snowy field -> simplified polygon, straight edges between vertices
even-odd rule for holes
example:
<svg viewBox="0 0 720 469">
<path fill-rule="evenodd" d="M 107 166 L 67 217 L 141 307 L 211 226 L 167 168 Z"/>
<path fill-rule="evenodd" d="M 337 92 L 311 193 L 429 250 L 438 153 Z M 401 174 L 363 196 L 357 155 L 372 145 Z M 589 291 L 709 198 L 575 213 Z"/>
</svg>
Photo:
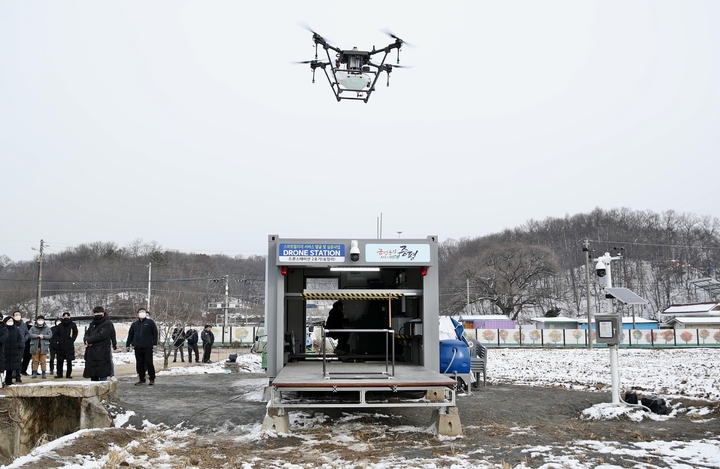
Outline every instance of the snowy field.
<svg viewBox="0 0 720 469">
<path fill-rule="evenodd" d="M 292 448 L 281 448 L 266 459 L 227 463 L 219 454 L 216 468 L 237 467 L 245 469 L 264 467 L 295 469 L 310 467 L 333 468 L 349 467 L 383 469 L 448 467 L 455 469 L 478 468 L 526 469 L 530 467 L 575 469 L 595 467 L 605 469 L 628 467 L 647 469 L 659 467 L 684 468 L 720 468 L 720 422 L 711 417 L 707 407 L 700 405 L 681 410 L 696 415 L 698 425 L 705 425 L 715 436 L 695 441 L 659 441 L 617 442 L 605 440 L 583 440 L 562 442 L 565 456 L 553 455 L 552 447 L 527 448 L 534 461 L 544 457 L 545 464 L 529 466 L 478 462 L 478 455 L 456 453 L 452 457 L 444 456 L 410 460 L 402 457 L 386 457 L 381 464 L 329 458 L 319 451 L 316 466 L 300 465 L 283 460 L 284 450 L 290 460 Z M 621 415 L 632 420 L 651 419 L 660 421 L 676 418 L 679 412 L 672 404 L 673 398 L 693 398 L 712 406 L 720 400 L 720 349 L 688 349 L 620 350 L 621 390 L 634 389 L 640 394 L 660 395 L 668 400 L 671 410 L 670 415 L 657 415 L 633 408 L 599 404 L 585 409 L 577 419 L 615 419 Z M 570 349 L 490 349 L 488 356 L 488 384 L 518 384 L 530 386 L 550 386 L 607 393 L 610 402 L 610 380 L 609 351 L 605 349 L 586 350 Z M 59 461 L 57 468 L 95 468 L 136 467 L 161 469 L 205 467 L 186 462 L 179 463 L 169 456 L 170 448 L 186 444 L 193 436 L 191 430 L 166 428 L 161 422 L 147 422 L 142 430 L 149 436 L 143 442 L 133 441 L 123 446 L 116 446 L 106 455 L 78 455 L 70 461 Z M 305 412 L 290 413 L 292 427 L 303 427 L 295 435 L 303 440 L 303 451 L 313 451 L 332 431 L 332 438 L 341 440 L 351 448 L 369 444 L 358 440 L 358 416 L 353 414 L 329 429 Z M 32 468 L 42 455 L 58 460 L 55 451 L 89 431 L 80 431 L 39 447 L 29 455 L 19 458 L 6 468 Z M 646 457 L 661 458 L 663 466 L 638 463 L 632 466 L 618 466 L 605 463 L 601 460 L 584 457 L 584 453 L 626 454 L 628 460 L 641 461 Z M 260 423 L 248 426 L 244 435 L 236 438 L 236 444 L 257 442 L 269 438 L 284 438 L 276 434 L 261 432 Z M 161 373 L 226 373 L 222 362 L 195 367 L 179 367 Z M 240 355 L 240 371 L 260 372 L 260 355 Z M 129 415 L 123 414 L 116 417 L 114 426 L 126 428 Z M 138 444 L 151 445 L 152 451 L 139 454 L 134 449 Z M 450 446 L 461 438 L 436 437 Z M 432 429 L 407 427 L 406 432 L 430 432 Z M 261 392 L 256 392 L 257 400 L 261 399 Z"/>
</svg>

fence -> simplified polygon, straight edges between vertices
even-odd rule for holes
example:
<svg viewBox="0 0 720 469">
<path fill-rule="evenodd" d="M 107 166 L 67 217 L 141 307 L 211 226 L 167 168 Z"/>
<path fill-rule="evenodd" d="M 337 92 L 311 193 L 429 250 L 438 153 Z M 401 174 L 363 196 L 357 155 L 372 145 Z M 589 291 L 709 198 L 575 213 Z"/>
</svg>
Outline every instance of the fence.
<svg viewBox="0 0 720 469">
<path fill-rule="evenodd" d="M 478 341 L 487 347 L 587 347 L 587 329 L 465 329 L 466 338 Z M 624 329 L 622 335 L 621 347 L 720 347 L 720 329 Z M 593 337 L 593 346 L 602 347 L 607 345 L 595 343 L 595 331 L 591 330 Z"/>
<path fill-rule="evenodd" d="M 213 326 L 212 329 L 215 339 L 215 345 L 230 345 L 237 344 L 246 346 L 250 346 L 254 343 L 256 335 L 261 335 L 265 333 L 263 327 L 255 326 L 230 326 L 226 327 L 218 326 Z M 131 324 L 127 323 L 114 323 L 118 345 L 120 347 L 125 347 L 125 342 L 127 338 L 129 329 Z M 79 335 L 75 343 L 80 346 L 83 342 L 84 330 L 85 325 L 79 325 Z M 204 326 L 187 326 L 185 330 L 192 328 L 198 332 L 199 343 L 202 344 L 200 336 Z M 162 333 L 160 339 L 161 340 L 166 337 Z M 168 342 L 172 342 L 171 338 L 167 336 Z"/>
</svg>

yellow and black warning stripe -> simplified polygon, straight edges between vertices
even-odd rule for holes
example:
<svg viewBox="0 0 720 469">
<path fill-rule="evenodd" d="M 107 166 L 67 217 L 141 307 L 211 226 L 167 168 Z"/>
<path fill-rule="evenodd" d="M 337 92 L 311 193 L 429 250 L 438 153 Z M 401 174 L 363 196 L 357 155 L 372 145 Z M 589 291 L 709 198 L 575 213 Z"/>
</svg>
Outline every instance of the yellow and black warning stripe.
<svg viewBox="0 0 720 469">
<path fill-rule="evenodd" d="M 399 298 L 404 295 L 401 293 L 395 293 L 355 292 L 351 293 L 345 292 L 305 292 L 301 295 L 306 299 L 319 300 L 386 300 L 389 298 Z"/>
</svg>

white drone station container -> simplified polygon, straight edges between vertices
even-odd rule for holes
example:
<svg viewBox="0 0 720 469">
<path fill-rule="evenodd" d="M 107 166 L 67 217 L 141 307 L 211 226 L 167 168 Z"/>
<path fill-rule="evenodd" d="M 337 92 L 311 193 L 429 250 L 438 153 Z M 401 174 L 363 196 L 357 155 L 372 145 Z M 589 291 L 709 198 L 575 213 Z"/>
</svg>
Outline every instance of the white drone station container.
<svg viewBox="0 0 720 469">
<path fill-rule="evenodd" d="M 429 236 L 425 239 L 282 239 L 276 235 L 269 235 L 266 270 L 265 319 L 267 338 L 268 411 L 262 428 L 289 434 L 288 408 L 372 407 L 431 407 L 438 433 L 446 435 L 461 434 L 455 401 L 455 380 L 439 372 L 439 352 L 438 236 Z M 350 335 L 349 350 L 334 352 L 325 339 L 338 333 L 320 326 L 323 340 L 317 350 L 309 350 L 304 337 L 311 324 L 306 315 L 308 301 L 326 304 L 326 310 L 336 300 L 343 301 L 345 317 L 350 321 L 344 325 L 343 332 Z"/>
</svg>

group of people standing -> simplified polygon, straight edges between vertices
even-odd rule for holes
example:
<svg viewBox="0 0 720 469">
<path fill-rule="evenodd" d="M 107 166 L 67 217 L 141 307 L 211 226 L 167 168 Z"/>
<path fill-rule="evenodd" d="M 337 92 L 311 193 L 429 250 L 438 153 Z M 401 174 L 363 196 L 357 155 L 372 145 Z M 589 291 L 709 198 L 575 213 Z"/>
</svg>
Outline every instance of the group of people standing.
<svg viewBox="0 0 720 469">
<path fill-rule="evenodd" d="M 0 380 L 0 384 L 22 383 L 22 376 L 46 379 L 48 367 L 52 375 L 57 368 L 56 378 L 72 378 L 72 363 L 75 358 L 75 342 L 78 336 L 78 328 L 67 311 L 50 328 L 44 316 L 40 315 L 33 321 L 24 321 L 20 310 L 16 312 L 0 321 L 0 374 L 5 373 L 4 380 Z M 92 310 L 93 318 L 83 337 L 85 366 L 82 377 L 96 381 L 105 381 L 114 374 L 112 351 L 117 349 L 117 340 L 113 323 L 102 306 L 97 306 Z M 155 385 L 156 373 L 152 355 L 158 344 L 158 328 L 144 307 L 137 310 L 137 320 L 131 324 L 126 342 L 127 350 L 134 349 L 138 379 L 137 385 L 144 385 L 149 379 L 149 385 Z M 199 363 L 198 338 L 203 341 L 203 363 L 209 363 L 214 339 L 210 324 L 206 325 L 199 337 L 197 331 L 191 328 L 187 332 L 179 325 L 173 330 L 172 337 L 175 349 L 174 362 L 179 352 L 184 363 L 183 346 L 187 340 L 188 361 L 192 363 L 192 354 Z M 31 376 L 26 370 L 32 361 Z"/>
<path fill-rule="evenodd" d="M 48 368 L 48 355 L 50 355 L 49 370 L 52 374 L 57 363 L 57 373 L 54 378 L 63 378 L 63 365 L 67 362 L 67 373 L 66 378 L 72 378 L 72 362 L 75 358 L 75 340 L 78 334 L 78 330 L 69 313 L 64 313 L 51 328 L 48 324 L 44 316 L 40 315 L 33 321 L 24 321 L 20 311 L 14 311 L 12 315 L 5 318 L 0 323 L 0 373 L 5 373 L 3 384 L 22 383 L 22 376 L 28 376 L 27 369 L 32 362 L 31 375 L 32 379 L 39 378 L 46 379 Z"/>
<path fill-rule="evenodd" d="M 194 352 L 196 362 L 200 362 L 198 346 L 198 334 L 197 330 L 191 328 L 186 332 L 182 325 L 178 325 L 173 329 L 172 336 L 174 351 L 173 362 L 177 361 L 178 352 L 180 352 L 181 362 L 185 362 L 184 358 L 183 345 L 187 341 L 188 362 L 192 363 L 192 357 Z M 210 357 L 214 341 L 214 334 L 210 325 L 206 325 L 203 330 L 200 336 L 203 344 L 203 356 L 202 363 L 211 363 Z"/>
</svg>

